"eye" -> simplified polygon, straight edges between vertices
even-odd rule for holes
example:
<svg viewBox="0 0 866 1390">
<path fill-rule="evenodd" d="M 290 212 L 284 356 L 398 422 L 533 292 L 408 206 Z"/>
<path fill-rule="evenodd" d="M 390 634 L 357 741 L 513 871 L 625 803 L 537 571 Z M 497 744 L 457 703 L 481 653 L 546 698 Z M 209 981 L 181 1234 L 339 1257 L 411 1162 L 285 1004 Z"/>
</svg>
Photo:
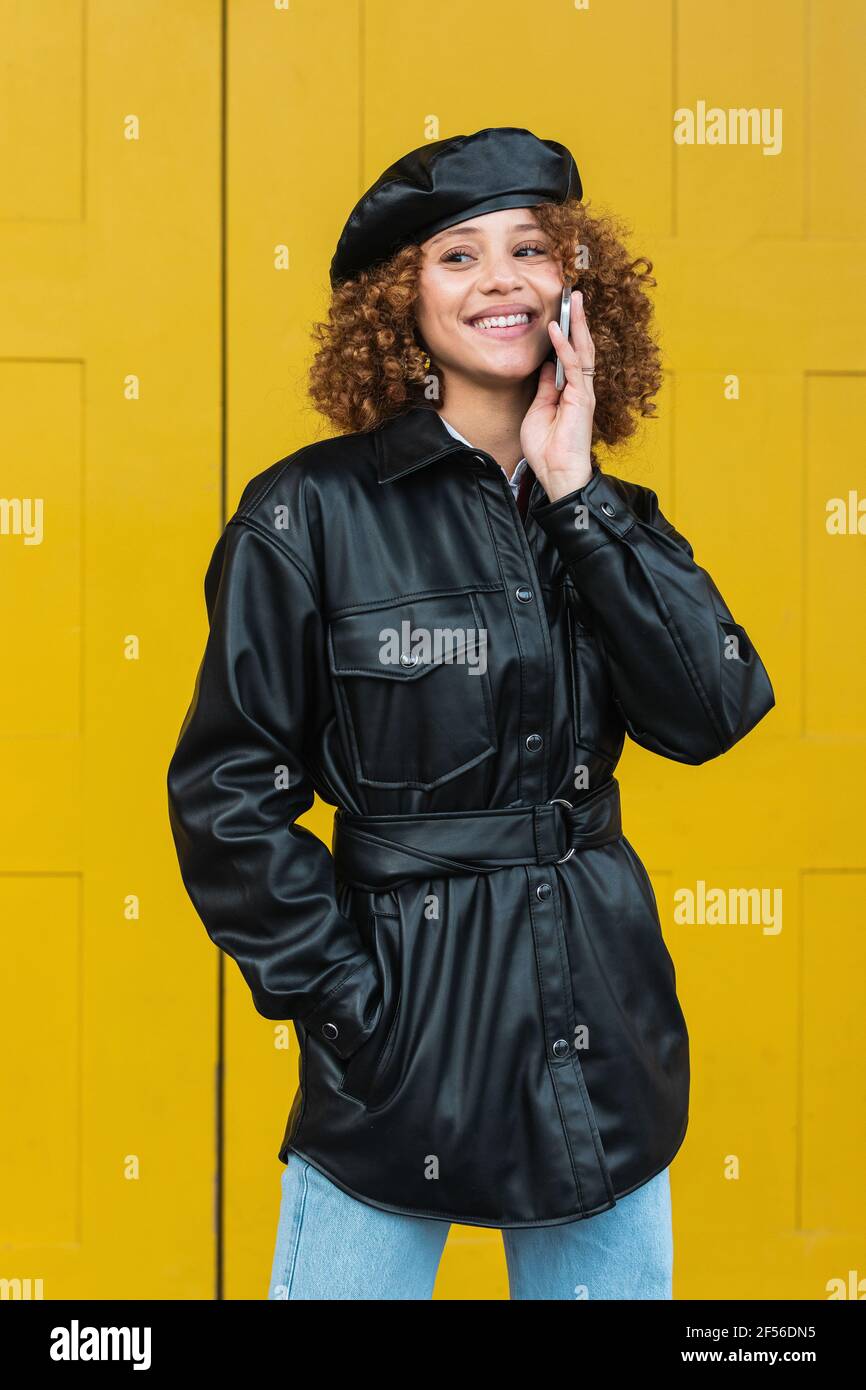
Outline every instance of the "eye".
<svg viewBox="0 0 866 1390">
<path fill-rule="evenodd" d="M 534 258 L 539 254 L 547 254 L 547 248 L 543 243 L 535 242 L 526 242 L 515 248 L 514 254 L 524 258 Z M 441 257 L 441 263 L 462 263 L 457 258 L 464 257 L 472 259 L 473 253 L 469 248 L 456 247 L 451 249 Z M 525 253 L 531 253 L 528 257 Z"/>
</svg>

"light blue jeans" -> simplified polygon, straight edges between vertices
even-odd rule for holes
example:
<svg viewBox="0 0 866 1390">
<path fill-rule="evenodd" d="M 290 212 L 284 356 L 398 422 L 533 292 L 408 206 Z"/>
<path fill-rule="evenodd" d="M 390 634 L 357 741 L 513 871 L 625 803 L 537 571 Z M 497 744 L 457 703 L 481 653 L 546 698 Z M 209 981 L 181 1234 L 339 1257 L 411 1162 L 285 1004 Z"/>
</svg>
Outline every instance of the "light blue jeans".
<svg viewBox="0 0 866 1390">
<path fill-rule="evenodd" d="M 345 1193 L 308 1162 L 292 1151 L 283 1171 L 279 1221 L 268 1300 L 430 1300 L 450 1225 L 447 1221 L 399 1214 L 376 1208 Z M 669 1173 L 668 1168 L 617 1202 L 613 1208 L 588 1218 L 554 1226 L 502 1229 L 511 1300 L 671 1299 L 673 1254 Z"/>
</svg>

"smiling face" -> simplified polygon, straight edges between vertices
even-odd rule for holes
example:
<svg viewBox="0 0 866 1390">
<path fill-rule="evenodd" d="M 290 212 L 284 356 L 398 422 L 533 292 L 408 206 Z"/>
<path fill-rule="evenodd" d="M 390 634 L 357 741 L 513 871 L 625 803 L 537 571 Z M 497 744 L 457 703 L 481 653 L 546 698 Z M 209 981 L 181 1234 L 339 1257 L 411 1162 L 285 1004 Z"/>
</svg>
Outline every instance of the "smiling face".
<svg viewBox="0 0 866 1390">
<path fill-rule="evenodd" d="M 563 287 L 559 262 L 553 257 L 547 235 L 540 229 L 530 206 L 491 212 L 452 226 L 421 243 L 423 256 L 416 313 L 418 329 L 429 354 L 447 380 L 450 372 L 486 385 L 523 381 L 539 368 L 552 349 L 547 323 L 558 316 Z"/>
</svg>

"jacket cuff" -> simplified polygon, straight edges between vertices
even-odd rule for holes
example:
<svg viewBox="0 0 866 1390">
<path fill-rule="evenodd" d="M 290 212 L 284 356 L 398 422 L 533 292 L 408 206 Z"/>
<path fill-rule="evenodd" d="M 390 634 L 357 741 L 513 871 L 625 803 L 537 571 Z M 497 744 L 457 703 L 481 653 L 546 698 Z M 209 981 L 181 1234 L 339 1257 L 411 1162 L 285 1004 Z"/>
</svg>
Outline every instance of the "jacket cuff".
<svg viewBox="0 0 866 1390">
<path fill-rule="evenodd" d="M 636 516 L 627 505 L 611 479 L 594 464 L 592 476 L 582 487 L 552 502 L 538 503 L 530 508 L 533 517 L 554 542 L 564 563 L 572 564 L 586 557 L 615 537 L 623 537 L 635 526 Z"/>
<path fill-rule="evenodd" d="M 377 968 L 372 958 L 367 958 L 336 986 L 313 1011 L 300 1020 L 306 1030 L 328 1044 L 339 1057 L 345 1060 L 357 1049 L 375 1029 L 383 1003 Z"/>
</svg>

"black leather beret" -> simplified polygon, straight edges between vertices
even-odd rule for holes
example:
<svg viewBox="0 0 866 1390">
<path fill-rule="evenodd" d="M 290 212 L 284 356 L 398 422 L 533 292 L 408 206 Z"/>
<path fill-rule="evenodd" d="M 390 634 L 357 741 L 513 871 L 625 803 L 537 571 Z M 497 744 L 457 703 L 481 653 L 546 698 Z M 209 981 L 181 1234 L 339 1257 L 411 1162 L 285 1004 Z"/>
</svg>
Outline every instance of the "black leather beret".
<svg viewBox="0 0 866 1390">
<path fill-rule="evenodd" d="M 331 287 L 388 258 L 408 242 L 420 243 L 439 231 L 474 216 L 505 208 L 564 202 L 571 197 L 582 198 L 582 186 L 574 158 L 563 144 L 539 138 L 523 128 L 499 127 L 427 143 L 390 165 L 355 205 L 343 229 L 330 268 Z"/>
</svg>

